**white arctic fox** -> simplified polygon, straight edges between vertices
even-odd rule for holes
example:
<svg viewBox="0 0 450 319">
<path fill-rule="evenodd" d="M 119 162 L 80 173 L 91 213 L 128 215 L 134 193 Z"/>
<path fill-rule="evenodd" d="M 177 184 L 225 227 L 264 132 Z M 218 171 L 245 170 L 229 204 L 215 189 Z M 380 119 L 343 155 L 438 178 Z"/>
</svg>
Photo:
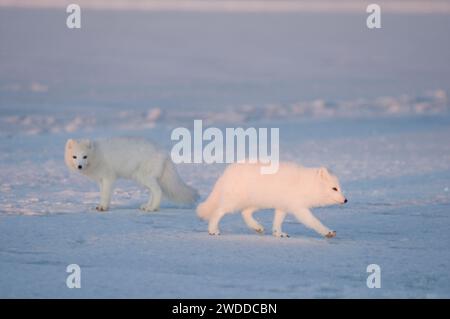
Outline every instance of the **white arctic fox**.
<svg viewBox="0 0 450 319">
<path fill-rule="evenodd" d="M 100 202 L 96 209 L 100 211 L 106 211 L 109 207 L 114 182 L 119 178 L 132 179 L 149 189 L 151 196 L 148 202 L 140 207 L 144 211 L 154 211 L 159 209 L 161 199 L 163 194 L 173 201 L 180 204 L 193 204 L 198 197 L 197 191 L 184 183 L 177 173 L 174 165 L 168 155 L 154 144 L 144 139 L 132 138 L 112 138 L 114 139 L 96 141 L 84 140 L 76 141 L 69 138 L 65 147 L 65 163 L 72 170 L 77 171 L 99 183 L 101 195 Z"/>
<path fill-rule="evenodd" d="M 292 213 L 300 222 L 324 236 L 330 238 L 337 234 L 325 226 L 312 214 L 309 208 L 336 204 L 345 204 L 347 200 L 342 193 L 337 177 L 333 175 L 325 168 L 305 168 L 292 163 L 280 163 L 279 170 L 273 174 L 260 174 L 261 164 L 241 163 L 228 166 L 223 175 L 219 178 L 207 200 L 198 206 L 197 213 L 199 217 L 209 221 L 208 231 L 212 235 L 220 234 L 218 226 L 220 220 L 225 214 L 237 211 L 242 211 L 242 216 L 248 227 L 260 233 L 264 231 L 264 227 L 251 216 L 256 210 L 274 208 L 275 212 L 273 223 L 273 235 L 277 237 L 288 237 L 287 233 L 282 233 L 282 223 L 287 213 Z"/>
</svg>

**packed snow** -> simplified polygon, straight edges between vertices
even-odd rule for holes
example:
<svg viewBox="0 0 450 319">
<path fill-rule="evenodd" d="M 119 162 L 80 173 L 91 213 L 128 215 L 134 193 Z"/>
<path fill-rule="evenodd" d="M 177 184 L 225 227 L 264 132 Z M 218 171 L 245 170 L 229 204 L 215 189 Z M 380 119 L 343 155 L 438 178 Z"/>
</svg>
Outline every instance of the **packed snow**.
<svg viewBox="0 0 450 319">
<path fill-rule="evenodd" d="M 65 12 L 54 9 L 0 9 L 0 14 L 0 40 L 9 44 L 0 46 L 0 298 L 35 297 L 239 298 L 380 297 L 450 298 L 450 120 L 448 95 L 450 91 L 450 44 L 446 39 L 450 25 L 450 15 L 385 15 L 383 29 L 371 32 L 364 28 L 365 14 L 212 13 L 85 11 L 81 31 L 64 29 Z M 274 238 L 268 230 L 263 236 L 248 229 L 239 214 L 228 215 L 221 221 L 221 236 L 208 236 L 206 223 L 197 218 L 194 207 L 177 207 L 166 201 L 159 212 L 146 213 L 137 209 L 149 196 L 143 188 L 126 180 L 116 184 L 110 212 L 96 212 L 99 196 L 97 185 L 78 174 L 70 173 L 63 161 L 64 145 L 68 138 L 102 138 L 114 136 L 141 136 L 151 138 L 170 152 L 172 129 L 182 126 L 192 129 L 194 119 L 203 119 L 209 127 L 280 127 L 280 158 L 309 166 L 328 166 L 339 176 L 349 204 L 315 209 L 315 215 L 338 234 L 336 238 L 326 240 L 288 216 L 283 228 L 291 238 Z M 197 188 L 204 200 L 225 164 L 181 164 L 176 166 L 184 181 Z M 66 268 L 70 263 L 81 266 L 81 289 L 68 289 Z M 368 264 L 381 266 L 381 288 L 369 289 L 366 284 Z M 270 231 L 273 212 L 266 210 L 254 215 Z"/>
</svg>

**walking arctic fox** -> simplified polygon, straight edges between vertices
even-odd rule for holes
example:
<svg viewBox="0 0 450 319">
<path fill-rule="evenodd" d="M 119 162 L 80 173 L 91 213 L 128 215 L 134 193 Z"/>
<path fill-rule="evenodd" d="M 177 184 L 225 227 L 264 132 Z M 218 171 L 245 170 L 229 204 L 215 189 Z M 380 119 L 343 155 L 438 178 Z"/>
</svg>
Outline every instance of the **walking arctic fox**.
<svg viewBox="0 0 450 319">
<path fill-rule="evenodd" d="M 173 201 L 180 204 L 194 204 L 198 197 L 197 191 L 184 183 L 179 176 L 174 165 L 168 155 L 154 144 L 144 139 L 134 138 L 114 138 L 114 139 L 94 141 L 86 140 L 77 141 L 72 139 L 68 140 L 65 147 L 65 163 L 72 171 L 77 171 L 99 183 L 101 196 L 100 204 L 95 208 L 100 211 L 108 210 L 114 183 L 118 178 L 122 178 L 134 180 L 150 190 L 151 196 L 148 203 L 142 205 L 141 209 L 145 211 L 158 211 L 163 194 Z"/>
<path fill-rule="evenodd" d="M 197 213 L 200 218 L 209 221 L 208 230 L 210 235 L 216 235 L 220 234 L 218 226 L 221 219 L 225 214 L 237 211 L 242 211 L 242 216 L 248 227 L 260 233 L 264 231 L 264 227 L 251 216 L 257 209 L 275 209 L 273 224 L 273 235 L 277 237 L 290 237 L 282 231 L 282 223 L 287 213 L 292 213 L 301 223 L 328 238 L 336 237 L 336 233 L 325 226 L 312 214 L 309 208 L 337 204 L 345 204 L 347 200 L 342 193 L 338 179 L 325 168 L 307 168 L 286 162 L 280 163 L 279 170 L 273 174 L 261 174 L 260 169 L 263 164 L 257 163 L 253 164 L 247 163 L 231 164 L 217 181 L 207 200 L 198 206 Z"/>
</svg>

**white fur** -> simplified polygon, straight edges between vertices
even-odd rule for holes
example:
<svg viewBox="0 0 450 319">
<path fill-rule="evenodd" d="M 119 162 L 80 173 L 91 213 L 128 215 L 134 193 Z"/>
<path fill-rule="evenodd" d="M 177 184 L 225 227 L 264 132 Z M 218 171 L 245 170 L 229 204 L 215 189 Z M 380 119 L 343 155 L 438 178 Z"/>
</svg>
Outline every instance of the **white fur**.
<svg viewBox="0 0 450 319">
<path fill-rule="evenodd" d="M 94 141 L 69 139 L 66 144 L 65 151 L 65 163 L 72 170 L 77 171 L 97 182 L 100 187 L 101 197 L 97 210 L 104 211 L 109 208 L 114 183 L 117 179 L 121 178 L 134 180 L 150 190 L 151 197 L 147 203 L 140 207 L 146 211 L 154 211 L 159 209 L 161 199 L 163 194 L 176 203 L 185 204 L 193 204 L 197 198 L 197 192 L 183 182 L 177 173 L 174 164 L 165 152 L 149 141 L 136 138 L 114 138 L 114 139 Z"/>
<path fill-rule="evenodd" d="M 275 209 L 273 225 L 273 235 L 277 237 L 289 237 L 282 230 L 281 226 L 287 213 L 291 213 L 306 226 L 313 229 L 320 234 L 327 237 L 334 237 L 336 233 L 325 226 L 308 210 L 313 207 L 345 203 L 346 199 L 342 193 L 338 179 L 325 168 L 305 168 L 292 163 L 281 163 L 278 172 L 274 174 L 260 174 L 261 164 L 241 163 L 228 166 L 223 175 L 219 178 L 207 200 L 198 206 L 197 213 L 199 217 L 209 221 L 208 231 L 211 235 L 220 234 L 218 226 L 220 220 L 225 214 L 237 211 L 242 211 L 243 219 L 250 228 L 261 233 L 265 230 L 252 216 L 255 211 L 261 209 Z"/>
</svg>

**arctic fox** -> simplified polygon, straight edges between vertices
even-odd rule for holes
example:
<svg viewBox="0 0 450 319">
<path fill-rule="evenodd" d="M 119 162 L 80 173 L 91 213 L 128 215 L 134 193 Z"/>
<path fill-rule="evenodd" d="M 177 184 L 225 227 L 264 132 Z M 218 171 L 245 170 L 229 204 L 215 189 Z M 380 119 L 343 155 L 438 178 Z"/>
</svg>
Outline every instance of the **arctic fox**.
<svg viewBox="0 0 450 319">
<path fill-rule="evenodd" d="M 287 213 L 292 213 L 301 223 L 328 238 L 335 237 L 336 233 L 325 226 L 312 214 L 309 208 L 336 204 L 345 204 L 347 200 L 342 193 L 338 179 L 325 168 L 307 168 L 291 163 L 280 163 L 279 170 L 273 174 L 260 174 L 261 163 L 245 163 L 231 164 L 217 181 L 207 200 L 198 206 L 197 213 L 200 218 L 209 221 L 208 231 L 212 236 L 220 233 L 218 227 L 220 220 L 225 214 L 237 211 L 242 211 L 242 216 L 248 227 L 260 233 L 264 231 L 264 227 L 251 216 L 257 209 L 275 209 L 273 224 L 273 235 L 277 237 L 290 237 L 282 231 L 282 223 Z"/>
<path fill-rule="evenodd" d="M 68 140 L 65 147 L 65 163 L 70 169 L 81 173 L 97 182 L 100 187 L 100 204 L 95 208 L 100 211 L 106 211 L 109 207 L 114 182 L 119 178 L 132 179 L 149 189 L 151 196 L 148 203 L 142 205 L 141 209 L 145 211 L 158 211 L 163 194 L 173 201 L 180 204 L 194 204 L 198 197 L 197 191 L 184 183 L 179 176 L 174 165 L 168 155 L 154 144 L 144 139 L 134 138 L 112 138 L 114 139 L 96 141 L 84 140 L 77 141 L 72 139 Z"/>
</svg>

